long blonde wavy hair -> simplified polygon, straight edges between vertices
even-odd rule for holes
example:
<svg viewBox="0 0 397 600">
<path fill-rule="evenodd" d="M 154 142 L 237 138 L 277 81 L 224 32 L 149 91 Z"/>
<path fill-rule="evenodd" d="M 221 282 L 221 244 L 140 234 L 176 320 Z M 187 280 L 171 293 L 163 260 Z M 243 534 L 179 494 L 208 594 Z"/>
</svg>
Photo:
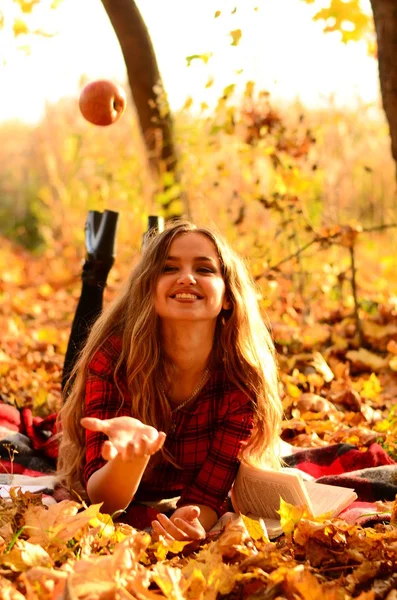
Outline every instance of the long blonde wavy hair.
<svg viewBox="0 0 397 600">
<path fill-rule="evenodd" d="M 85 455 L 85 431 L 79 421 L 84 415 L 85 388 L 89 363 L 97 350 L 114 334 L 120 338 L 122 347 L 112 376 L 124 402 L 130 402 L 132 414 L 143 422 L 163 431 L 168 431 L 170 420 L 170 408 L 164 393 L 157 382 L 169 380 L 172 365 L 168 364 L 162 348 L 159 321 L 154 308 L 155 291 L 158 280 L 164 268 L 171 244 L 177 236 L 190 232 L 200 233 L 210 239 L 218 253 L 230 308 L 221 312 L 218 318 L 211 361 L 213 366 L 222 363 L 229 380 L 251 398 L 255 409 L 255 427 L 243 454 L 243 459 L 255 464 L 267 463 L 278 467 L 278 444 L 282 411 L 278 390 L 278 376 L 273 342 L 261 315 L 258 303 L 258 291 L 250 277 L 244 263 L 232 250 L 226 241 L 209 229 L 197 227 L 191 223 L 183 221 L 172 225 L 163 232 L 151 238 L 146 245 L 141 258 L 115 300 L 106 308 L 94 324 L 65 389 L 67 399 L 59 414 L 61 433 L 58 464 L 59 479 L 68 487 L 85 496 L 83 478 Z M 128 400 L 124 398 L 119 383 L 120 376 L 124 378 L 128 392 Z"/>
</svg>

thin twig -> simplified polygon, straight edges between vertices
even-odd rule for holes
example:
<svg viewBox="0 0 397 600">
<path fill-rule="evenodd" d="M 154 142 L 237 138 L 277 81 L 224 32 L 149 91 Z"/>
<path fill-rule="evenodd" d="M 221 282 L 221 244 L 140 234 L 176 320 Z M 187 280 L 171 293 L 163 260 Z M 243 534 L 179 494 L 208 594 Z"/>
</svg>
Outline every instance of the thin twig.
<svg viewBox="0 0 397 600">
<path fill-rule="evenodd" d="M 354 316 L 356 324 L 356 328 L 359 340 L 359 344 L 361 348 L 362 342 L 362 332 L 361 323 L 359 315 L 359 308 L 357 290 L 356 275 L 357 273 L 355 261 L 355 252 L 354 245 L 349 247 L 350 258 L 351 260 L 351 282 L 352 292 L 354 304 Z"/>
<path fill-rule="evenodd" d="M 365 233 L 379 231 L 390 228 L 397 228 L 397 223 L 388 223 L 390 224 L 385 224 L 371 227 L 365 228 L 362 229 L 362 232 Z"/>
<path fill-rule="evenodd" d="M 287 262 L 300 256 L 303 252 L 316 243 L 329 242 L 336 238 L 340 235 L 340 231 L 338 231 L 333 234 L 329 236 L 317 236 L 293 253 L 284 258 L 277 263 L 268 267 L 268 269 L 257 275 L 256 274 L 255 280 L 259 280 L 273 270 L 277 270 L 280 266 Z M 397 223 L 390 223 L 361 229 L 361 233 L 368 233 L 377 231 L 381 231 L 385 229 L 393 228 L 397 228 Z"/>
</svg>

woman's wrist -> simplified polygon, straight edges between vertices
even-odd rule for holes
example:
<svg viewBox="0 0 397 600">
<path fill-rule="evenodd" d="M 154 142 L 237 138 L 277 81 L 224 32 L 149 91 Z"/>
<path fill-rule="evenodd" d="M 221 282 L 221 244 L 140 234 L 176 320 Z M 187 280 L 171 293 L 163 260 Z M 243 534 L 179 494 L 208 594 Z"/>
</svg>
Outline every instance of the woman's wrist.
<svg viewBox="0 0 397 600">
<path fill-rule="evenodd" d="M 89 480 L 87 486 L 87 492 L 91 502 L 103 502 L 102 511 L 111 514 L 116 511 L 125 509 L 133 499 L 138 488 L 143 474 L 150 458 L 149 456 L 138 457 L 133 461 L 125 461 L 118 455 L 113 459 L 109 460 L 106 464 L 92 475 Z"/>
</svg>

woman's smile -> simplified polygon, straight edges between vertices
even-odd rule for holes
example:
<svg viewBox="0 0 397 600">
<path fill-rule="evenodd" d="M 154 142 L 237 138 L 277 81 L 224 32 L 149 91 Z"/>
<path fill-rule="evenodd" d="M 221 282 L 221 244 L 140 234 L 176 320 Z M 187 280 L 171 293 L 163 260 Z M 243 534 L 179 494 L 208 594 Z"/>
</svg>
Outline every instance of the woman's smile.
<svg viewBox="0 0 397 600">
<path fill-rule="evenodd" d="M 157 314 L 162 320 L 173 319 L 191 319 L 215 321 L 222 309 L 228 304 L 225 300 L 225 283 L 223 279 L 220 262 L 215 246 L 204 234 L 189 232 L 175 238 L 170 247 L 164 269 L 158 281 L 156 290 L 155 307 Z"/>
</svg>

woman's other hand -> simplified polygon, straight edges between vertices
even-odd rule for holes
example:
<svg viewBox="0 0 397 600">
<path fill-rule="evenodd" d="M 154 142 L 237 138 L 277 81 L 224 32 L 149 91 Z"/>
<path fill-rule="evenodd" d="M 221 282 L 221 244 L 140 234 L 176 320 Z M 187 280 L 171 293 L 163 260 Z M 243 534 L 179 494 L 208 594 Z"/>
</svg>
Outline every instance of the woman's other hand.
<svg viewBox="0 0 397 600">
<path fill-rule="evenodd" d="M 159 513 L 156 520 L 152 522 L 153 529 L 157 534 L 165 537 L 166 539 L 182 541 L 198 540 L 206 538 L 206 531 L 199 519 L 200 515 L 200 507 L 192 505 L 186 505 L 175 510 L 172 516 L 169 519 L 165 514 Z"/>
<path fill-rule="evenodd" d="M 124 461 L 132 461 L 137 458 L 145 457 L 149 457 L 157 452 L 163 446 L 166 436 L 165 432 L 159 432 L 153 427 L 144 424 L 140 421 L 131 417 L 124 416 L 101 420 L 96 418 L 87 417 L 81 418 L 81 425 L 85 428 L 91 431 L 102 432 L 108 436 L 102 447 L 102 456 L 107 461 L 111 460 L 118 456 Z"/>
</svg>

